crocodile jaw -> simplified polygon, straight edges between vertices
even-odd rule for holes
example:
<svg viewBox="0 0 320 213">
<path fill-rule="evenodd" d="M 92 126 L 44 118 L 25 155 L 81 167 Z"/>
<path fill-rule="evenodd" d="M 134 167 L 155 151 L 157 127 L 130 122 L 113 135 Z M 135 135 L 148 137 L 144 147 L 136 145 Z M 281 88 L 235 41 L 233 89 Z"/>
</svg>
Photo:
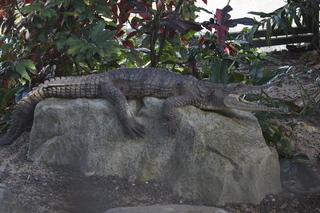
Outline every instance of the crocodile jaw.
<svg viewBox="0 0 320 213">
<path fill-rule="evenodd" d="M 224 103 L 228 108 L 232 109 L 236 109 L 246 111 L 282 111 L 278 108 L 264 106 L 249 102 L 240 97 L 240 95 L 238 94 L 230 94 L 224 98 Z"/>
</svg>

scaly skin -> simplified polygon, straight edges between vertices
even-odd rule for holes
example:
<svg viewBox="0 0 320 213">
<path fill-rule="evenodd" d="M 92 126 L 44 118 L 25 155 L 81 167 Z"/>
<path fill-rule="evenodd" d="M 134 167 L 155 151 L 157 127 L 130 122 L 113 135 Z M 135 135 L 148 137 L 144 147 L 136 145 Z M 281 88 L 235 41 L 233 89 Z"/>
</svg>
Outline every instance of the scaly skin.
<svg viewBox="0 0 320 213">
<path fill-rule="evenodd" d="M 45 82 L 34 89 L 25 97 L 18 102 L 15 110 L 11 119 L 11 126 L 5 136 L 0 139 L 0 145 L 6 145 L 11 143 L 20 136 L 24 130 L 26 125 L 32 120 L 35 107 L 42 100 L 49 97 L 72 98 L 105 98 L 114 104 L 116 113 L 125 131 L 126 131 L 134 137 L 141 137 L 145 134 L 143 125 L 137 122 L 129 110 L 126 99 L 134 99 L 148 96 L 165 99 L 163 106 L 163 114 L 167 121 L 167 125 L 169 133 L 174 133 L 177 127 L 175 117 L 174 108 L 190 105 L 207 110 L 216 110 L 237 109 L 249 111 L 278 111 L 278 108 L 270 108 L 245 102 L 240 97 L 240 95 L 262 89 L 269 86 L 250 86 L 243 84 L 236 84 L 222 85 L 198 80 L 191 76 L 180 75 L 166 70 L 147 68 L 124 68 L 87 76 L 73 77 L 55 78 Z"/>
</svg>

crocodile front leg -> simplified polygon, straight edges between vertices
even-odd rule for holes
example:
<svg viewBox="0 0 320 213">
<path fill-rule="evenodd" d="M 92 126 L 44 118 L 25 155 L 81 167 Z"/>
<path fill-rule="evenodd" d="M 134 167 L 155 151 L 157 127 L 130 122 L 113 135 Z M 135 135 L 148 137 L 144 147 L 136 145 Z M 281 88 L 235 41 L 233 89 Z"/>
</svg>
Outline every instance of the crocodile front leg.
<svg viewBox="0 0 320 213">
<path fill-rule="evenodd" d="M 163 104 L 162 108 L 163 114 L 167 121 L 167 123 L 165 123 L 170 134 L 174 134 L 177 130 L 176 117 L 174 110 L 174 108 L 179 107 L 185 106 L 187 105 L 191 105 L 192 101 L 187 95 L 180 95 L 178 96 L 173 96 L 166 99 Z"/>
<path fill-rule="evenodd" d="M 145 135 L 144 126 L 135 120 L 135 119 L 129 110 L 129 107 L 126 99 L 122 92 L 110 82 L 100 82 L 100 86 L 102 93 L 102 95 L 106 98 L 112 103 L 114 104 L 116 114 L 125 131 L 126 131 L 130 134 L 135 138 L 138 137 L 142 137 Z"/>
</svg>

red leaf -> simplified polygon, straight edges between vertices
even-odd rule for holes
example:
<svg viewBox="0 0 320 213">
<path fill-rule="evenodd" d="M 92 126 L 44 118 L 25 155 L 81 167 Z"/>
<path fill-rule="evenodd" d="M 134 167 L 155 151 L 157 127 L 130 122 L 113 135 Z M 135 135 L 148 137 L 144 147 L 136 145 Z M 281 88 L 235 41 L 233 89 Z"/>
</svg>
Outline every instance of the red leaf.
<svg viewBox="0 0 320 213">
<path fill-rule="evenodd" d="M 170 12 L 166 13 L 163 17 L 163 21 L 161 21 L 161 24 L 164 25 L 168 26 L 181 33 L 183 33 L 188 29 L 196 31 L 198 31 L 202 30 L 202 29 L 201 25 L 197 24 L 197 23 L 181 19 L 181 14 L 175 11 L 174 12 Z"/>
<path fill-rule="evenodd" d="M 123 46 L 131 48 L 134 48 L 134 44 L 130 41 L 126 40 L 124 41 L 122 41 Z"/>
<path fill-rule="evenodd" d="M 132 18 L 131 23 L 131 25 L 134 27 L 132 28 L 136 28 L 140 25 L 136 17 L 134 18 Z"/>
<path fill-rule="evenodd" d="M 193 31 L 198 31 L 202 30 L 202 29 L 201 25 L 198 24 L 190 21 L 182 20 L 177 20 L 177 23 L 181 26 L 186 29 L 195 30 Z"/>
<path fill-rule="evenodd" d="M 121 0 L 119 4 L 114 6 L 118 6 L 113 8 L 113 13 L 114 17 L 118 19 L 119 23 L 119 25 L 121 25 L 127 21 L 130 15 L 129 11 L 134 8 L 134 7 L 126 3 L 126 1 Z M 119 10 L 119 14 L 118 16 L 118 12 Z"/>
<path fill-rule="evenodd" d="M 13 61 L 13 59 L 11 55 L 11 53 L 10 55 L 7 51 L 6 53 L 6 56 L 7 60 L 12 61 Z"/>
<path fill-rule="evenodd" d="M 189 40 L 183 36 L 181 36 L 181 40 L 185 42 L 189 42 Z"/>
<path fill-rule="evenodd" d="M 191 54 L 188 59 L 188 61 L 187 61 L 189 66 L 189 70 L 192 75 L 193 76 L 197 78 L 198 78 L 198 74 L 197 69 L 195 56 L 192 54 Z"/>
<path fill-rule="evenodd" d="M 204 40 L 206 36 L 207 35 L 203 35 L 199 41 L 198 46 L 202 46 L 204 44 Z"/>
<path fill-rule="evenodd" d="M 130 37 L 131 38 L 136 35 L 137 31 L 132 31 L 134 32 L 129 33 L 126 38 L 127 41 Z"/>
<path fill-rule="evenodd" d="M 115 37 L 119 37 L 123 35 L 125 32 L 122 30 L 118 31 L 115 35 Z"/>
<path fill-rule="evenodd" d="M 163 35 L 164 34 L 165 28 L 163 26 L 159 31 L 161 32 L 158 34 Z"/>
<path fill-rule="evenodd" d="M 1 84 L 3 89 L 7 89 L 8 87 L 8 82 L 5 75 L 3 77 L 2 75 L 2 80 Z"/>
<path fill-rule="evenodd" d="M 0 12 L 0 16 L 4 18 L 6 17 L 7 12 L 5 10 L 1 10 Z"/>
<path fill-rule="evenodd" d="M 112 30 L 116 30 L 120 31 L 122 26 L 117 26 L 119 27 L 108 25 L 106 25 L 106 29 Z"/>
<path fill-rule="evenodd" d="M 207 4 L 207 0 L 201 0 L 206 4 Z"/>
<path fill-rule="evenodd" d="M 145 20 L 150 20 L 150 19 L 152 16 L 149 12 L 137 10 L 133 9 L 134 10 L 130 10 L 129 13 L 137 13 Z"/>
<path fill-rule="evenodd" d="M 232 7 L 229 5 L 225 6 L 222 10 L 218 9 L 216 9 L 216 14 L 215 14 L 217 22 L 220 25 L 222 25 L 230 19 L 231 17 L 228 13 L 228 12 L 232 11 Z"/>
<path fill-rule="evenodd" d="M 229 27 L 225 25 L 220 26 L 213 24 L 210 26 L 213 27 L 216 29 L 216 32 L 218 36 L 217 40 L 217 44 L 218 44 L 220 49 L 223 50 L 224 48 L 227 35 L 227 31 L 229 30 Z"/>
<path fill-rule="evenodd" d="M 226 43 L 224 50 L 227 54 L 227 55 L 232 56 L 236 56 L 238 52 L 236 48 L 234 46 L 227 44 Z"/>
<path fill-rule="evenodd" d="M 175 36 L 176 32 L 174 29 L 170 28 L 169 28 L 168 32 L 167 37 L 172 38 Z"/>
<path fill-rule="evenodd" d="M 143 1 L 131 0 L 127 0 L 126 3 L 132 7 L 132 6 L 136 8 L 128 11 L 129 15 L 131 13 L 137 13 L 145 20 L 151 20 L 149 19 L 153 16 L 152 15 L 148 7 L 150 6 L 145 2 Z"/>
</svg>

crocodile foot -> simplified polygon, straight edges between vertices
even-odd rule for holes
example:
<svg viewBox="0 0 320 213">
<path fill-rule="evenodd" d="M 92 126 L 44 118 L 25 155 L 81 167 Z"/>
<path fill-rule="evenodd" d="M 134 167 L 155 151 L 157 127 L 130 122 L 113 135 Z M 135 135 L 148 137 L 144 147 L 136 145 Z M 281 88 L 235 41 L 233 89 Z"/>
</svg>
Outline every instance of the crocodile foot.
<svg viewBox="0 0 320 213">
<path fill-rule="evenodd" d="M 138 137 L 139 137 L 143 138 L 145 134 L 145 127 L 134 119 L 133 118 L 129 120 L 128 120 L 124 126 L 125 131 L 129 133 L 131 135 L 136 139 Z"/>
<path fill-rule="evenodd" d="M 170 135 L 174 135 L 175 134 L 177 130 L 177 126 L 175 122 L 173 121 L 169 121 L 165 123 L 162 124 L 165 125 Z"/>
</svg>

